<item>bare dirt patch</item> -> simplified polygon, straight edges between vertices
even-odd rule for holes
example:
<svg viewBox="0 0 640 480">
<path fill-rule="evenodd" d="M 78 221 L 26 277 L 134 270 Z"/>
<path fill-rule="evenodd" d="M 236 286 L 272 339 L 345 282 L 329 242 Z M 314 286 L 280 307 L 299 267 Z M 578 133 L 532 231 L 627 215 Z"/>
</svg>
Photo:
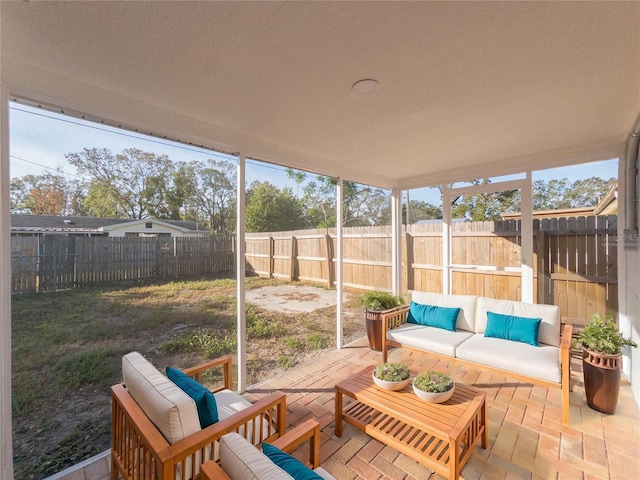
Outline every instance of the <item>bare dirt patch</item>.
<svg viewBox="0 0 640 480">
<path fill-rule="evenodd" d="M 247 302 L 257 305 L 264 309 L 273 310 L 281 312 L 312 312 L 318 309 L 336 306 L 337 302 L 337 295 L 335 290 L 331 290 L 305 285 L 278 285 L 274 286 L 267 286 L 254 289 L 247 291 L 245 297 Z M 349 302 L 351 295 L 349 294 L 345 294 L 345 301 Z"/>
</svg>

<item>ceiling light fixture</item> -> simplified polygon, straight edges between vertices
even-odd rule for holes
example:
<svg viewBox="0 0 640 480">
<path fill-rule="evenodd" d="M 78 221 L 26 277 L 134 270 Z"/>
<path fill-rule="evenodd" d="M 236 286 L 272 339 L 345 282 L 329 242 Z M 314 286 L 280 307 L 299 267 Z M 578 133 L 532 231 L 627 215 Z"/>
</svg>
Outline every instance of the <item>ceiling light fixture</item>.
<svg viewBox="0 0 640 480">
<path fill-rule="evenodd" d="M 377 89 L 379 85 L 377 81 L 372 79 L 365 79 L 355 82 L 352 87 L 352 91 L 361 95 L 368 95 L 374 93 Z"/>
</svg>

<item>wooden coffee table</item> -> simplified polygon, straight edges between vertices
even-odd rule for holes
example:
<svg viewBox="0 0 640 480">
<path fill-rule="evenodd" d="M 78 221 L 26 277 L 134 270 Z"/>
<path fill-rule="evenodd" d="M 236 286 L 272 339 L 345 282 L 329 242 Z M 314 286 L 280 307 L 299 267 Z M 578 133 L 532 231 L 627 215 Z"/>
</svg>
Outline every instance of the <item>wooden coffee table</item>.
<svg viewBox="0 0 640 480">
<path fill-rule="evenodd" d="M 376 439 L 411 457 L 441 475 L 451 480 L 457 480 L 462 469 L 468 460 L 476 443 L 480 438 L 483 449 L 487 447 L 487 423 L 485 393 L 471 386 L 456 383 L 455 392 L 447 402 L 440 404 L 431 404 L 417 397 L 410 384 L 403 390 L 397 392 L 380 389 L 373 382 L 371 375 L 375 367 L 371 366 L 360 371 L 351 377 L 335 385 L 335 435 L 342 436 L 342 422 L 345 421 Z M 352 401 L 343 402 L 343 396 L 349 397 Z"/>
</svg>

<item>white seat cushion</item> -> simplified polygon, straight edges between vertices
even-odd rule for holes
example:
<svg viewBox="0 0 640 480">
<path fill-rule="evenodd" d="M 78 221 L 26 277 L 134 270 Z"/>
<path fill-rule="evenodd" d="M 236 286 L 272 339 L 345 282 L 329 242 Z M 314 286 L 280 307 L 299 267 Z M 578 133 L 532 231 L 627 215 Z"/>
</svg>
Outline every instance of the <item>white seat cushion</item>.
<svg viewBox="0 0 640 480">
<path fill-rule="evenodd" d="M 334 476 L 321 467 L 319 467 L 313 470 L 313 471 L 325 480 L 336 480 Z"/>
<path fill-rule="evenodd" d="M 456 325 L 456 329 L 474 332 L 474 327 L 477 297 L 472 295 L 447 295 L 438 293 L 426 292 L 420 292 L 414 291 L 412 294 L 412 300 L 417 303 L 424 305 L 432 305 L 451 308 L 461 308 Z"/>
<path fill-rule="evenodd" d="M 291 476 L 275 464 L 257 448 L 249 443 L 240 435 L 234 432 L 223 436 L 220 441 L 220 466 L 232 480 L 293 480 Z"/>
<path fill-rule="evenodd" d="M 426 326 L 415 324 L 406 323 L 387 332 L 387 339 L 411 347 L 453 357 L 456 355 L 456 348 L 465 341 L 475 335 L 470 332 L 462 330 L 458 330 L 454 332 L 440 328 Z"/>
<path fill-rule="evenodd" d="M 537 347 L 524 343 L 496 338 L 486 337 L 481 334 L 476 334 L 456 348 L 456 354 L 458 358 L 532 377 L 557 383 L 561 383 L 561 374 L 559 358 L 559 348 L 554 346 L 541 344 Z"/>
<path fill-rule="evenodd" d="M 196 405 L 193 399 L 161 373 L 147 360 L 138 352 L 132 352 L 122 357 L 122 372 L 125 385 L 130 394 L 146 414 L 150 421 L 154 424 L 171 445 L 201 429 Z"/>
<path fill-rule="evenodd" d="M 482 334 L 486 331 L 487 315 L 488 311 L 500 314 L 531 318 L 541 318 L 538 340 L 541 344 L 551 345 L 556 347 L 560 347 L 560 339 L 561 321 L 560 308 L 554 305 L 538 304 L 533 304 L 515 301 L 494 299 L 485 297 L 478 297 L 475 325 L 475 333 Z"/>
<path fill-rule="evenodd" d="M 237 413 L 253 405 L 240 395 L 230 390 L 226 389 L 219 392 L 214 393 L 217 402 L 219 419 L 221 421 L 232 416 Z M 253 444 L 258 444 L 263 440 L 267 439 L 270 433 L 268 421 L 262 418 L 262 438 L 253 438 L 255 421 L 248 424 L 248 433 L 245 435 L 244 427 L 240 427 L 239 433 L 247 439 L 251 439 Z"/>
</svg>

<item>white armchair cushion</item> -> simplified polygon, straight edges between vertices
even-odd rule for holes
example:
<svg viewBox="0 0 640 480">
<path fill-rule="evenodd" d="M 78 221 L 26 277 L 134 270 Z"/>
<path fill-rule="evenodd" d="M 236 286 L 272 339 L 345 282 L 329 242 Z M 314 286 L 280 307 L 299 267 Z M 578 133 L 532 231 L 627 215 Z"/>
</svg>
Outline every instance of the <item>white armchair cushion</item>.
<svg viewBox="0 0 640 480">
<path fill-rule="evenodd" d="M 249 443 L 240 435 L 235 432 L 222 436 L 220 442 L 220 466 L 232 480 L 292 480 L 292 477 L 274 463 L 257 448 Z"/>
<path fill-rule="evenodd" d="M 173 444 L 196 432 L 201 430 L 196 405 L 193 399 L 159 371 L 138 352 L 132 352 L 122 357 L 122 372 L 125 385 L 130 394 L 170 444 Z"/>
</svg>

